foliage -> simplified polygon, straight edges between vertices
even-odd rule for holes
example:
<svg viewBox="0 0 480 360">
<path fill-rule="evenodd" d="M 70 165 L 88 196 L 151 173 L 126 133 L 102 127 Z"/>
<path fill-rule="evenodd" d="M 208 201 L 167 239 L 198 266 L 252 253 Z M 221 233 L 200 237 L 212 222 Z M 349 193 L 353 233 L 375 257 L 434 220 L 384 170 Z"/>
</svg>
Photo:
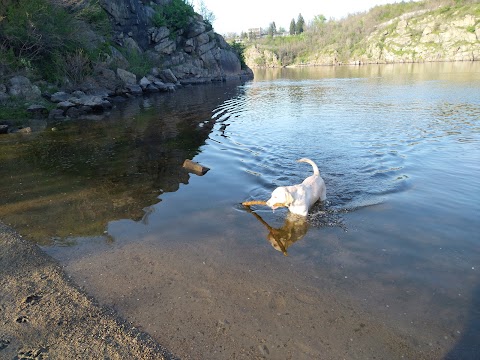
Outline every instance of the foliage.
<svg viewBox="0 0 480 360">
<path fill-rule="evenodd" d="M 0 120 L 22 119 L 29 118 L 30 116 L 27 111 L 25 106 L 24 101 L 20 101 L 19 99 L 10 99 L 8 106 L 0 106 Z"/>
<path fill-rule="evenodd" d="M 97 0 L 90 1 L 79 11 L 75 13 L 69 13 L 65 8 L 55 5 L 48 0 L 19 0 L 10 2 L 8 6 L 4 11 L 5 17 L 0 23 L 0 60 L 7 70 L 6 75 L 16 73 L 24 73 L 42 78 L 50 82 L 61 83 L 67 78 L 72 82 L 82 81 L 91 71 L 94 53 L 85 50 L 92 47 L 84 35 L 86 23 L 93 25 L 94 29 L 101 30 L 105 36 L 111 32 L 106 14 L 99 4 Z"/>
<path fill-rule="evenodd" d="M 245 48 L 246 48 L 244 44 L 239 42 L 233 41 L 235 42 L 230 43 L 231 46 L 238 56 L 241 64 L 241 68 L 243 69 L 247 68 L 247 66 L 245 62 L 245 58 L 244 54 Z"/>
<path fill-rule="evenodd" d="M 327 19 L 322 15 L 315 16 L 312 22 L 306 26 L 304 33 L 298 34 L 298 20 L 292 19 L 290 26 L 290 36 L 284 37 L 268 37 L 256 40 L 255 45 L 261 50 L 269 50 L 275 53 L 283 65 L 305 62 L 307 58 L 314 59 L 320 54 L 334 55 L 337 61 L 345 61 L 366 53 L 366 44 L 364 40 L 376 29 L 382 28 L 390 33 L 397 23 L 394 19 L 403 14 L 421 10 L 437 15 L 441 14 L 445 17 L 455 16 L 459 17 L 468 14 L 476 15 L 480 10 L 477 0 L 428 0 L 417 2 L 400 2 L 391 4 L 375 6 L 367 12 L 352 14 L 340 20 Z M 471 32 L 475 32 L 475 26 L 470 26 L 467 30 Z M 378 44 L 381 48 L 385 39 L 380 38 Z M 416 32 L 413 37 L 421 37 L 421 32 Z"/>
<path fill-rule="evenodd" d="M 211 26 L 215 20 L 216 18 L 213 12 L 208 9 L 205 4 L 203 0 L 199 0 L 199 5 L 198 3 L 199 9 L 199 13 L 203 18 L 206 24 Z"/>
<path fill-rule="evenodd" d="M 6 104 L 2 104 L 0 101 L 0 124 L 5 123 L 9 123 L 13 125 L 21 125 L 24 123 L 24 119 L 28 119 L 31 118 L 31 114 L 27 110 L 25 104 L 25 99 L 21 97 L 11 96 Z M 47 109 L 49 111 L 57 106 L 56 105 L 42 98 L 36 100 L 36 104 L 45 106 Z M 42 90 L 42 86 L 39 84 L 40 89 Z"/>
<path fill-rule="evenodd" d="M 268 30 L 268 35 L 272 37 L 277 33 L 276 25 L 275 22 L 271 22 L 273 23 L 270 23 Z"/>
<path fill-rule="evenodd" d="M 156 5 L 153 6 L 155 12 L 152 17 L 151 20 L 154 26 L 159 27 L 167 26 L 166 25 L 166 20 L 161 7 L 162 6 Z"/>
<path fill-rule="evenodd" d="M 50 53 L 56 49 L 68 51 L 75 47 L 76 41 L 71 20 L 66 12 L 61 8 L 51 6 L 46 0 L 21 0 L 10 6 L 7 10 L 5 19 L 2 23 L 2 39 L 7 46 L 12 49 L 19 58 L 27 58 L 30 60 L 35 60 L 41 55 Z"/>
<path fill-rule="evenodd" d="M 144 53 L 140 53 L 134 50 L 125 51 L 127 50 L 122 50 L 124 49 L 120 50 L 125 57 L 129 64 L 128 70 L 136 75 L 140 77 L 147 75 L 154 65 L 150 58 Z"/>
<path fill-rule="evenodd" d="M 88 4 L 75 14 L 76 18 L 84 21 L 93 27 L 93 29 L 99 33 L 104 36 L 109 36 L 112 32 L 112 28 L 111 23 L 106 12 L 99 3 L 99 0 L 90 0 Z"/>
<path fill-rule="evenodd" d="M 169 28 L 170 30 L 175 31 L 185 28 L 189 23 L 191 18 L 195 13 L 192 5 L 185 0 L 172 0 L 171 2 L 163 6 L 157 5 L 154 6 L 155 13 L 152 19 L 153 24 L 158 27 L 165 26 Z"/>
<path fill-rule="evenodd" d="M 290 35 L 295 35 L 296 33 L 296 24 L 294 19 L 292 19 L 290 23 L 289 32 Z"/>
<path fill-rule="evenodd" d="M 326 17 L 322 14 L 318 15 L 316 15 L 313 20 L 313 26 L 319 28 L 323 26 L 326 22 L 327 21 Z"/>
<path fill-rule="evenodd" d="M 296 26 L 296 34 L 300 34 L 304 32 L 305 21 L 304 20 L 303 16 L 300 14 L 299 14 L 297 19 Z"/>
<path fill-rule="evenodd" d="M 91 61 L 84 50 L 80 48 L 71 53 L 66 54 L 64 58 L 65 60 L 64 68 L 65 70 L 65 76 L 71 80 L 75 83 L 79 83 L 83 81 L 87 75 L 91 75 L 92 71 Z"/>
</svg>

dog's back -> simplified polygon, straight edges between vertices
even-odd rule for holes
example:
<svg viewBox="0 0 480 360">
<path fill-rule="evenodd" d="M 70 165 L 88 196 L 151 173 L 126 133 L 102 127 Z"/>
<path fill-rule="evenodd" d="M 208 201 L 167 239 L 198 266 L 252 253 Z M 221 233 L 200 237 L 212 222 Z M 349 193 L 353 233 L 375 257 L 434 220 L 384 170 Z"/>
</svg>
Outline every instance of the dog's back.
<svg viewBox="0 0 480 360">
<path fill-rule="evenodd" d="M 272 193 L 271 198 L 265 203 L 273 209 L 276 209 L 279 202 L 285 205 L 292 213 L 303 216 L 306 216 L 310 207 L 317 201 L 326 199 L 326 188 L 317 166 L 311 159 L 303 158 L 297 161 L 310 164 L 312 166 L 314 174 L 306 178 L 301 184 L 277 187 Z"/>
<path fill-rule="evenodd" d="M 313 174 L 305 179 L 301 184 L 307 188 L 308 188 L 307 193 L 309 193 L 309 197 L 308 202 L 310 207 L 318 200 L 324 201 L 326 198 L 326 187 L 324 181 L 320 176 L 320 172 L 316 164 L 311 160 L 307 158 L 303 158 L 296 161 L 300 162 L 304 162 L 311 165 L 313 169 Z"/>
</svg>

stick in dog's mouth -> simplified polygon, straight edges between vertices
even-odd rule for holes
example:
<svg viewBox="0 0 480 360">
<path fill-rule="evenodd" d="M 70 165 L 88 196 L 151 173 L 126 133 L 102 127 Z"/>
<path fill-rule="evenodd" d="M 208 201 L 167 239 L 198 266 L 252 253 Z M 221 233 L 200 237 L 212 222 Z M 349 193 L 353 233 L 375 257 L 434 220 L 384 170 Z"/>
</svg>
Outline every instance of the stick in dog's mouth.
<svg viewBox="0 0 480 360">
<path fill-rule="evenodd" d="M 252 201 L 248 201 L 242 202 L 242 205 L 246 206 L 259 205 L 267 205 L 266 201 L 258 200 L 254 200 Z M 273 209 L 275 209 L 281 207 L 285 207 L 286 205 L 282 203 L 276 203 L 273 205 Z"/>
</svg>

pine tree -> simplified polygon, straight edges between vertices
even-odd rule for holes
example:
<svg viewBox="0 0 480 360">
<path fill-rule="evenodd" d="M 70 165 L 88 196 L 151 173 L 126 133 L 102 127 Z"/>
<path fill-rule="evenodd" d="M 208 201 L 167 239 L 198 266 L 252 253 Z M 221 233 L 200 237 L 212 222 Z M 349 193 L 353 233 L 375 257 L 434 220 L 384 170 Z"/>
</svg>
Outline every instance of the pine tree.
<svg viewBox="0 0 480 360">
<path fill-rule="evenodd" d="M 276 26 L 275 22 L 271 22 L 273 23 L 270 23 L 268 30 L 268 35 L 272 37 L 277 33 Z"/>
<path fill-rule="evenodd" d="M 304 20 L 302 15 L 300 14 L 299 13 L 296 25 L 296 34 L 300 34 L 304 32 L 305 21 Z"/>
<path fill-rule="evenodd" d="M 289 31 L 290 35 L 295 35 L 296 33 L 296 24 L 294 19 L 292 19 L 290 24 L 290 28 Z"/>
</svg>

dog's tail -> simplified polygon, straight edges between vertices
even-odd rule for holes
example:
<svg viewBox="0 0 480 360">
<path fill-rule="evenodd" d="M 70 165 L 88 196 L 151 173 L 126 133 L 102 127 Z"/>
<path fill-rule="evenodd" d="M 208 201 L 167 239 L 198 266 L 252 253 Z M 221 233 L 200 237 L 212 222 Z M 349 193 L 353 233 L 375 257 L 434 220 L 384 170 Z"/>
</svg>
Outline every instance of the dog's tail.
<svg viewBox="0 0 480 360">
<path fill-rule="evenodd" d="M 319 169 L 318 168 L 316 164 L 311 160 L 307 158 L 303 158 L 296 161 L 299 162 L 304 162 L 310 164 L 313 168 L 314 175 L 320 175 Z"/>
</svg>

